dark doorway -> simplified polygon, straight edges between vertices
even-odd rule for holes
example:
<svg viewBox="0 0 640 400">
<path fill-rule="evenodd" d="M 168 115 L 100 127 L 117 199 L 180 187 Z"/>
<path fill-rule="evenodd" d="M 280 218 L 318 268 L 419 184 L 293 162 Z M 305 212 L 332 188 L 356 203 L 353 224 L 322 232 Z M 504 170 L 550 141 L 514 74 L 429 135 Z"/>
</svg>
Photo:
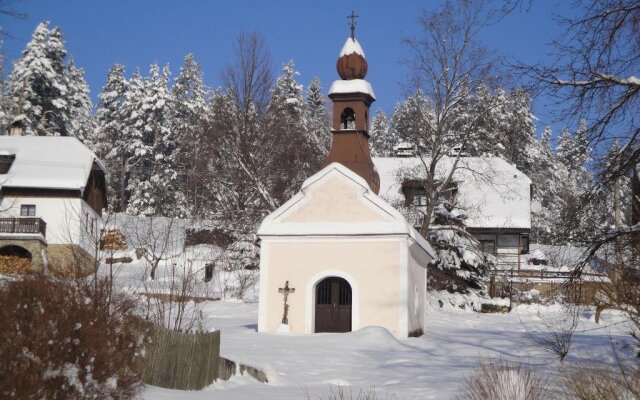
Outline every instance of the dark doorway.
<svg viewBox="0 0 640 400">
<path fill-rule="evenodd" d="M 352 316 L 352 292 L 351 287 L 345 279 L 336 277 L 329 277 L 319 282 L 316 287 L 315 331 L 316 332 L 350 332 L 352 328 L 351 324 Z"/>
</svg>

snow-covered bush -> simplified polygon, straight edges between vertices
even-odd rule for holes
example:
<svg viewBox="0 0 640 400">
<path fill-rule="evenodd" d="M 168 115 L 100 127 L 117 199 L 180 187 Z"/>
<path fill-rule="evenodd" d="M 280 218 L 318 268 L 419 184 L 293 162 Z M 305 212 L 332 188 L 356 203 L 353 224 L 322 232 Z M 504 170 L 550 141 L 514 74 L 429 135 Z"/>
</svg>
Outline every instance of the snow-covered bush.
<svg viewBox="0 0 640 400">
<path fill-rule="evenodd" d="M 481 362 L 472 375 L 465 379 L 465 383 L 460 392 L 459 399 L 472 400 L 541 400 L 547 398 L 547 384 L 545 380 L 535 373 L 535 371 L 520 364 L 511 364 L 503 360 L 485 361 Z"/>
<path fill-rule="evenodd" d="M 115 293 L 109 280 L 82 282 L 49 278 L 38 275 L 6 283 L 0 290 L 0 360 L 0 397 L 7 399 L 128 399 L 136 396 L 142 383 L 135 372 L 137 363 L 142 359 L 142 347 L 145 341 L 145 330 L 135 314 L 136 303 L 126 296 Z"/>
</svg>

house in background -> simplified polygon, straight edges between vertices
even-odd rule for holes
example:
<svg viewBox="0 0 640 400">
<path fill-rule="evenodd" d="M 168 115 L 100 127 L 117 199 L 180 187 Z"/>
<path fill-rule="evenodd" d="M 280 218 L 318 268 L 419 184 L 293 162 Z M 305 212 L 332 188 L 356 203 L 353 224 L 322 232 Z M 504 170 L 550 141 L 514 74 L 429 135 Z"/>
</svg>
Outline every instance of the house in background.
<svg viewBox="0 0 640 400">
<path fill-rule="evenodd" d="M 448 195 L 448 200 L 467 216 L 465 223 L 466 230 L 478 240 L 482 250 L 497 257 L 499 270 L 518 270 L 524 265 L 521 255 L 529 253 L 529 237 L 531 229 L 531 179 L 507 161 L 497 157 L 460 157 Z M 388 158 L 372 158 L 380 177 L 380 195 L 396 207 L 414 211 L 414 216 L 419 217 L 420 208 L 426 206 L 426 195 L 421 177 L 425 175 L 424 167 L 419 157 L 390 157 Z M 454 158 L 443 158 L 439 165 L 440 173 L 443 177 L 450 169 Z M 421 222 L 418 217 L 410 221 L 418 228 Z"/>
<path fill-rule="evenodd" d="M 102 210 L 106 203 L 105 167 L 91 150 L 73 137 L 27 136 L 0 136 L 0 266 L 2 270 L 11 270 L 12 263 L 34 272 L 48 270 L 63 273 L 79 268 L 81 273 L 88 273 L 95 265 L 94 251 L 102 222 Z"/>
</svg>

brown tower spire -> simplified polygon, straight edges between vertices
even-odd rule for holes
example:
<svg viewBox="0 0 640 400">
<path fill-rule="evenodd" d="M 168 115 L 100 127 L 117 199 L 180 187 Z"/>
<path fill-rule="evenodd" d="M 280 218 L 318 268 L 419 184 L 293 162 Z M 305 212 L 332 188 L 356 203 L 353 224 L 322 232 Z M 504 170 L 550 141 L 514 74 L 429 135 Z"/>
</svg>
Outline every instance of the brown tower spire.
<svg viewBox="0 0 640 400">
<path fill-rule="evenodd" d="M 351 20 L 351 36 L 346 41 L 341 51 L 337 64 L 338 73 L 342 79 L 333 82 L 329 91 L 329 96 L 333 103 L 333 113 L 332 130 L 333 138 L 330 151 L 322 167 L 334 162 L 338 162 L 344 165 L 364 178 L 375 193 L 379 193 L 380 180 L 371 158 L 368 142 L 369 137 L 368 130 L 369 107 L 375 100 L 375 95 L 371 86 L 365 79 L 367 71 L 367 62 L 363 51 L 354 34 L 356 16 L 352 11 Z"/>
</svg>

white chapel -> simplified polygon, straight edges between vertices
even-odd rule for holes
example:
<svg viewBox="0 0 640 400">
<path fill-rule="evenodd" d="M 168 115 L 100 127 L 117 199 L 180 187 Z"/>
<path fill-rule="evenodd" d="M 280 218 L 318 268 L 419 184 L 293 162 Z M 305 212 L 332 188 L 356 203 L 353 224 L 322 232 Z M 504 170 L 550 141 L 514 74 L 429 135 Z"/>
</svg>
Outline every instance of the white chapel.
<svg viewBox="0 0 640 400">
<path fill-rule="evenodd" d="M 367 63 L 364 53 L 353 32 L 340 52 L 337 67 L 340 78 L 331 85 L 329 96 L 333 102 L 332 145 L 322 170 L 307 179 L 298 193 L 265 219 L 257 232 L 261 240 L 259 318 L 258 331 L 263 332 L 286 330 L 294 333 L 349 332 L 368 326 L 382 326 L 398 337 L 405 337 L 425 330 L 425 307 L 427 264 L 435 256 L 428 243 L 395 208 L 378 196 L 380 180 L 369 153 L 369 107 L 376 100 L 372 87 L 366 80 Z"/>
</svg>

